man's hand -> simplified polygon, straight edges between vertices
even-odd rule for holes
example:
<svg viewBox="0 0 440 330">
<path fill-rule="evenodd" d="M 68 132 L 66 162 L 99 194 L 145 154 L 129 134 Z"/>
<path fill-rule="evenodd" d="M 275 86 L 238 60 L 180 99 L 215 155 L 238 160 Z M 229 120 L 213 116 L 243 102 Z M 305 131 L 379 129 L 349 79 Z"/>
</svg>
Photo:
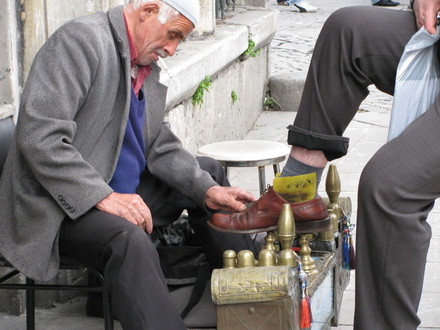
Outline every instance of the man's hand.
<svg viewBox="0 0 440 330">
<path fill-rule="evenodd" d="M 245 208 L 245 204 L 256 200 L 255 196 L 245 190 L 241 188 L 235 187 L 231 187 L 213 186 L 206 191 L 205 201 L 206 205 L 210 208 L 216 210 L 220 210 L 232 212 L 241 212 Z"/>
<path fill-rule="evenodd" d="M 151 234 L 153 227 L 152 217 L 150 210 L 139 195 L 133 194 L 122 194 L 113 192 L 102 200 L 96 204 L 96 208 L 101 211 L 118 216 L 127 220 L 143 229 L 148 233 Z"/>
<path fill-rule="evenodd" d="M 415 0 L 413 3 L 413 9 L 415 16 L 418 29 L 424 26 L 428 33 L 434 34 L 436 30 L 437 14 L 440 10 L 440 0 Z"/>
</svg>

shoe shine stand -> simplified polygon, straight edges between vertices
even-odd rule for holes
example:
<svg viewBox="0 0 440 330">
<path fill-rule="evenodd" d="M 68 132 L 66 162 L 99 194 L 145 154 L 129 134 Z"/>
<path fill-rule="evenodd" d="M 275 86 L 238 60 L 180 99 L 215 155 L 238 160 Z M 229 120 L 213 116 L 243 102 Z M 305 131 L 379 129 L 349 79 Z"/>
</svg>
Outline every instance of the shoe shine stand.
<svg viewBox="0 0 440 330">
<path fill-rule="evenodd" d="M 294 219 L 289 204 L 285 204 L 279 218 L 277 231 L 267 233 L 264 246 L 256 259 L 251 251 L 241 251 L 236 254 L 232 249 L 223 253 L 224 268 L 213 270 L 211 282 L 212 297 L 217 309 L 217 329 L 232 330 L 237 329 L 268 329 L 272 330 L 303 329 L 305 324 L 301 325 L 301 316 L 305 294 L 310 298 L 311 320 L 310 329 L 328 329 L 332 326 L 337 326 L 343 293 L 350 280 L 350 271 L 344 263 L 342 237 L 342 231 L 346 228 L 351 211 L 351 203 L 349 198 L 339 198 L 340 191 L 340 181 L 335 165 L 330 166 L 326 181 L 326 190 L 329 198 L 323 200 L 327 205 L 332 221 L 332 230 L 324 233 L 300 233 L 298 241 L 301 247 L 298 256 L 293 252 L 292 245 L 296 236 Z"/>
</svg>

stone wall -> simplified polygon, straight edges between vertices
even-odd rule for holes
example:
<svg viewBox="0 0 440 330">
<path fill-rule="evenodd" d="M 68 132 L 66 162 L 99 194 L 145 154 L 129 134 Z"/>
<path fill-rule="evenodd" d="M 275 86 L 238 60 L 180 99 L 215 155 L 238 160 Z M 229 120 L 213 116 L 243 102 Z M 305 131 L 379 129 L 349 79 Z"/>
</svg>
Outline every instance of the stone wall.
<svg viewBox="0 0 440 330">
<path fill-rule="evenodd" d="M 276 31 L 278 12 L 255 7 L 238 7 L 231 17 L 216 26 L 215 35 L 202 41 L 193 40 L 182 44 L 175 57 L 166 59 L 162 65 L 164 69 L 161 81 L 169 87 L 167 103 L 168 114 L 167 118 L 170 122 L 174 131 L 182 141 L 185 147 L 192 151 L 204 144 L 223 140 L 240 139 L 248 132 L 263 109 L 264 98 L 269 76 L 269 45 Z M 191 98 L 201 81 L 208 76 L 212 78 L 212 84 L 209 92 L 205 93 L 205 101 L 201 106 L 192 104 Z M 250 39 L 255 43 L 255 57 L 241 55 L 248 49 Z M 230 96 L 234 90 L 238 96 L 237 101 L 233 103 Z"/>
<path fill-rule="evenodd" d="M 205 91 L 203 104 L 195 107 L 189 99 L 174 107 L 167 114 L 167 119 L 171 124 L 173 130 L 188 150 L 192 152 L 204 144 L 222 140 L 231 140 L 240 139 L 251 129 L 262 110 L 266 86 L 266 80 L 258 78 L 268 76 L 267 56 L 268 48 L 264 47 L 258 56 L 243 61 L 239 59 L 233 62 L 229 66 L 212 77 L 214 82 L 209 89 L 209 93 Z M 233 92 L 237 98 L 235 102 L 232 96 Z"/>
<path fill-rule="evenodd" d="M 6 5 L 1 7 L 2 13 L 0 16 L 0 49 L 3 51 L 0 51 L 0 119 L 8 117 L 16 114 L 16 105 L 18 98 L 19 89 L 18 82 L 18 65 L 16 53 L 17 53 L 17 29 L 15 5 L 13 0 L 2 1 Z"/>
</svg>

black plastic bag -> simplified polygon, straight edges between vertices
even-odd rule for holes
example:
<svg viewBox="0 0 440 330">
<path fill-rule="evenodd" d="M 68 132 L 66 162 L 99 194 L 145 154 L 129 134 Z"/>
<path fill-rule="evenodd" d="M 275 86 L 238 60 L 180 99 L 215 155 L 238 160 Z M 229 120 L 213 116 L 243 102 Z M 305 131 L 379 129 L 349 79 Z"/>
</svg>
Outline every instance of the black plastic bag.
<svg viewBox="0 0 440 330">
<path fill-rule="evenodd" d="M 187 297 L 182 297 L 187 301 L 181 313 L 182 320 L 186 317 L 193 307 L 197 305 L 204 294 L 211 276 L 211 268 L 201 247 L 197 245 L 197 240 L 185 216 L 181 217 L 171 225 L 154 228 L 151 238 L 158 252 L 162 269 L 169 289 L 171 294 L 181 292 L 190 292 Z M 178 290 L 184 287 L 192 287 L 190 291 Z"/>
</svg>

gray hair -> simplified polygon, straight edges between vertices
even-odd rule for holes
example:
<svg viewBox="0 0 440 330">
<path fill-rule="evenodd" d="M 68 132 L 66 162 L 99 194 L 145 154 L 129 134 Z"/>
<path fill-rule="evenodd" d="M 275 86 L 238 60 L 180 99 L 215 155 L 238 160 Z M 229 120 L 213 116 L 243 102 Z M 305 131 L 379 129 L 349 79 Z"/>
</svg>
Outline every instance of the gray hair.
<svg viewBox="0 0 440 330">
<path fill-rule="evenodd" d="M 127 5 L 131 4 L 134 10 L 138 9 L 141 6 L 148 3 L 155 3 L 159 5 L 159 10 L 158 19 L 161 24 L 164 24 L 180 15 L 180 13 L 174 8 L 160 0 L 127 0 Z"/>
</svg>

